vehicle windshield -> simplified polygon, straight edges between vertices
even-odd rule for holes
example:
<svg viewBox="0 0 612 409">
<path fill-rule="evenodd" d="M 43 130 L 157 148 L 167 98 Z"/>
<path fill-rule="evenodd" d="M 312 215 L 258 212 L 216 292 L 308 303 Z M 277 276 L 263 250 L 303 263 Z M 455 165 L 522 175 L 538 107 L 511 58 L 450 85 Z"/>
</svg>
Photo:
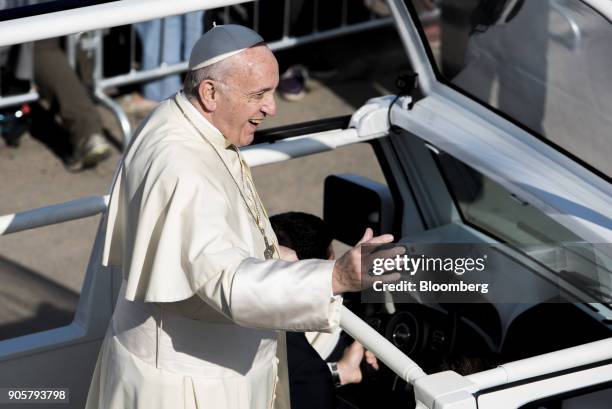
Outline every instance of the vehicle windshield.
<svg viewBox="0 0 612 409">
<path fill-rule="evenodd" d="M 408 7 L 417 12 L 438 79 L 497 111 L 530 131 L 535 135 L 565 152 L 595 172 L 605 177 L 612 176 L 612 146 L 610 134 L 612 127 L 612 86 L 609 77 L 612 66 L 612 24 L 592 8 L 579 0 L 489 0 L 453 1 L 405 0 Z M 425 14 L 419 11 L 427 7 L 435 9 L 439 18 L 433 20 L 424 18 Z"/>
<path fill-rule="evenodd" d="M 612 245 L 587 242 L 574 232 L 569 230 L 523 199 L 512 193 L 496 182 L 444 152 L 439 151 L 434 158 L 459 211 L 463 222 L 510 246 L 556 274 L 562 280 L 585 292 L 589 301 L 600 301 L 611 302 L 612 288 Z"/>
</svg>

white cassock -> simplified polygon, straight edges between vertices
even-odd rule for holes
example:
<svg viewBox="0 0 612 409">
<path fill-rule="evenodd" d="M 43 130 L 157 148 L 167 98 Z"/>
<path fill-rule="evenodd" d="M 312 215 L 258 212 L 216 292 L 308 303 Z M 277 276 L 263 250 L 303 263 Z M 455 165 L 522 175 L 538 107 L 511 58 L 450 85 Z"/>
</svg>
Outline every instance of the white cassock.
<svg viewBox="0 0 612 409">
<path fill-rule="evenodd" d="M 124 282 L 98 360 L 88 395 L 87 408 L 112 409 L 198 408 L 235 409 L 289 408 L 289 401 L 284 330 L 313 331 L 331 331 L 338 326 L 341 298 L 332 296 L 332 261 L 308 260 L 291 263 L 279 260 L 264 260 L 264 240 L 239 190 L 243 182 L 239 155 L 219 132 L 179 93 L 159 106 L 137 131 L 114 181 L 107 218 L 104 264 L 122 267 Z M 267 238 L 277 241 L 265 214 L 263 220 Z M 226 166 L 215 151 L 220 152 Z"/>
</svg>

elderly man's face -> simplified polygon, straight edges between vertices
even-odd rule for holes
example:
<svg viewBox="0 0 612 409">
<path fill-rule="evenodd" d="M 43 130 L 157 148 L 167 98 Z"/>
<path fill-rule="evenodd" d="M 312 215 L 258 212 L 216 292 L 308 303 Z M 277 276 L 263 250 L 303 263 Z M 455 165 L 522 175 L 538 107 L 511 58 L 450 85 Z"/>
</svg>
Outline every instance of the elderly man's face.
<svg viewBox="0 0 612 409">
<path fill-rule="evenodd" d="M 257 126 L 269 115 L 275 115 L 276 111 L 274 92 L 278 84 L 279 79 L 278 64 L 272 52 L 265 46 L 258 46 L 246 50 L 236 58 L 236 66 L 230 69 L 230 73 L 217 88 L 220 95 L 214 114 L 214 122 L 217 127 L 230 142 L 238 146 L 244 146 L 252 143 Z"/>
</svg>

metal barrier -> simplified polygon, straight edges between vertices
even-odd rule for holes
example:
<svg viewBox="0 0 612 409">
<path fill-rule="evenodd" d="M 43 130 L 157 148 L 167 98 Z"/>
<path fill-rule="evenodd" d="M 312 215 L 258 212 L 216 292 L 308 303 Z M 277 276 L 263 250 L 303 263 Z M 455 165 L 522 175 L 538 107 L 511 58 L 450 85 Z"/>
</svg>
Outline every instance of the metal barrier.
<svg viewBox="0 0 612 409">
<path fill-rule="evenodd" d="M 108 206 L 109 196 L 95 196 L 87 197 L 53 205 L 12 214 L 0 216 L 0 236 L 6 235 L 26 230 L 38 228 L 73 220 L 89 217 L 104 212 Z"/>
<path fill-rule="evenodd" d="M 34 81 L 33 80 L 33 70 L 34 64 L 33 47 L 27 47 L 26 52 L 31 55 L 27 56 L 31 59 L 32 63 L 30 68 L 31 70 L 29 77 L 31 78 L 29 90 L 24 93 L 13 94 L 5 96 L 0 92 L 0 109 L 37 101 L 41 97 L 36 90 Z M 81 36 L 85 33 L 79 33 L 66 36 L 65 49 L 66 47 L 66 53 L 70 66 L 74 69 L 76 69 L 77 62 L 77 54 Z"/>
<path fill-rule="evenodd" d="M 49 13 L 36 14 L 32 16 L 8 20 L 0 22 L 0 47 L 25 44 L 44 39 L 71 35 L 78 36 L 84 31 L 112 27 L 124 24 L 129 24 L 150 19 L 164 17 L 169 15 L 185 13 L 202 8 L 202 0 L 181 0 L 181 2 L 170 2 L 166 0 L 122 0 L 120 4 L 106 2 L 91 6 Z M 39 96 L 32 85 L 27 93 L 4 96 L 0 95 L 0 108 L 12 106 L 37 100 Z M 76 46 L 74 42 L 74 37 L 70 36 L 68 40 L 67 52 L 69 60 L 74 68 Z M 233 1 L 227 0 L 208 0 L 207 5 L 212 8 L 223 6 Z"/>
<path fill-rule="evenodd" d="M 38 93 L 33 89 L 26 93 L 4 96 L 0 95 L 0 109 L 9 107 L 13 106 L 17 106 L 22 104 L 36 101 L 39 97 Z"/>
<path fill-rule="evenodd" d="M 290 159 L 335 149 L 342 146 L 364 141 L 381 136 L 380 134 L 364 135 L 359 135 L 356 129 L 342 129 L 326 131 L 280 141 L 270 144 L 255 145 L 244 149 L 244 158 L 251 167 L 275 163 Z M 0 237 L 9 234 L 88 217 L 104 212 L 109 204 L 109 195 L 86 197 L 48 206 L 7 215 L 0 216 Z"/>
<path fill-rule="evenodd" d="M 33 46 L 20 45 L 19 54 L 20 54 L 18 59 L 22 61 L 28 60 L 29 61 L 23 65 L 27 67 L 28 73 L 23 73 L 30 79 L 29 83 L 29 87 L 28 91 L 19 93 L 6 95 L 7 96 L 2 95 L 1 86 L 0 89 L 0 109 L 23 104 L 35 101 L 39 98 L 38 94 L 35 90 L 32 80 L 33 76 Z M 10 49 L 7 48 L 1 51 L 6 54 L 8 59 L 8 54 Z M 2 79 L 0 79 L 0 85 L 2 85 Z"/>
<path fill-rule="evenodd" d="M 119 123 L 123 136 L 124 146 L 128 143 L 132 130 L 128 117 L 120 105 L 106 94 L 110 88 L 148 81 L 187 71 L 187 61 L 169 65 L 163 63 L 154 69 L 144 70 L 138 70 L 136 64 L 135 45 L 136 45 L 134 28 L 132 26 L 130 36 L 130 71 L 124 74 L 104 78 L 103 69 L 104 62 L 103 37 L 102 32 L 98 30 L 90 34 L 90 41 L 94 48 L 94 93 L 98 100 L 112 111 Z M 348 23 L 348 12 L 349 0 L 341 0 L 341 19 L 339 27 L 323 30 L 319 29 L 318 11 L 320 0 L 313 0 L 312 30 L 310 34 L 299 36 L 291 36 L 290 29 L 291 0 L 285 0 L 282 27 L 282 39 L 267 44 L 272 50 L 277 51 L 313 42 L 386 26 L 392 23 L 391 17 L 378 17 L 372 12 L 367 20 L 355 23 Z M 230 16 L 232 8 L 238 10 L 238 14 L 246 14 L 243 2 L 238 0 L 236 4 L 224 7 L 222 14 L 224 24 L 232 22 Z M 258 32 L 261 21 L 260 14 L 260 1 L 253 1 L 253 23 L 251 27 Z"/>
<path fill-rule="evenodd" d="M 92 54 L 93 60 L 93 91 L 97 100 L 109 109 L 117 119 L 122 133 L 124 145 L 128 143 L 132 130 L 128 116 L 120 105 L 107 94 L 108 90 L 115 87 L 144 82 L 187 71 L 187 60 L 174 64 L 161 63 L 158 67 L 146 70 L 137 70 L 136 57 L 136 33 L 131 25 L 130 40 L 130 70 L 126 73 L 105 78 L 103 71 L 105 54 L 102 29 L 69 35 L 66 42 L 66 51 L 70 64 L 75 67 L 78 46 Z M 313 0 L 312 7 L 311 33 L 294 37 L 290 32 L 291 0 L 284 0 L 282 28 L 282 36 L 279 40 L 269 43 L 270 49 L 277 51 L 305 44 L 386 26 L 392 23 L 391 17 L 379 17 L 372 12 L 367 20 L 349 24 L 349 0 L 341 0 L 340 22 L 338 27 L 321 30 L 318 16 L 321 0 Z M 247 14 L 243 0 L 221 0 L 207 4 L 212 7 L 224 5 L 220 14 L 224 23 L 231 23 L 231 10 L 241 15 Z M 0 108 L 36 101 L 39 96 L 32 85 L 29 92 L 23 94 L 0 97 Z M 252 28 L 258 32 L 261 22 L 260 1 L 256 0 L 253 3 Z M 438 18 L 439 10 L 426 11 L 425 20 Z M 40 21 L 45 20 L 47 16 L 40 16 Z M 58 35 L 62 33 L 61 29 L 57 28 Z M 152 11 L 156 17 L 160 13 Z M 194 7 L 186 6 L 189 10 Z M 117 17 L 112 18 L 118 22 Z"/>
</svg>

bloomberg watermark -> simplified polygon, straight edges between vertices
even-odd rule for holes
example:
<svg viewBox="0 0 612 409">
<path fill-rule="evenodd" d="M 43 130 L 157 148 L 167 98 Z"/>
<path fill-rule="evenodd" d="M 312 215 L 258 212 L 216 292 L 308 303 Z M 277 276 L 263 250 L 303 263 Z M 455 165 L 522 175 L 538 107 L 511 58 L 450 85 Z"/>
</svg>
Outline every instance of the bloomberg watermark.
<svg viewBox="0 0 612 409">
<path fill-rule="evenodd" d="M 400 244 L 376 246 L 370 245 L 362 246 L 362 302 L 380 302 L 463 303 L 531 303 L 554 302 L 610 302 L 612 276 L 606 265 L 599 263 L 603 258 L 596 256 L 603 248 L 582 243 L 562 246 L 524 246 L 519 248 L 498 244 L 476 244 L 456 243 L 446 244 L 400 243 Z M 612 250 L 608 244 L 605 252 Z"/>
</svg>

